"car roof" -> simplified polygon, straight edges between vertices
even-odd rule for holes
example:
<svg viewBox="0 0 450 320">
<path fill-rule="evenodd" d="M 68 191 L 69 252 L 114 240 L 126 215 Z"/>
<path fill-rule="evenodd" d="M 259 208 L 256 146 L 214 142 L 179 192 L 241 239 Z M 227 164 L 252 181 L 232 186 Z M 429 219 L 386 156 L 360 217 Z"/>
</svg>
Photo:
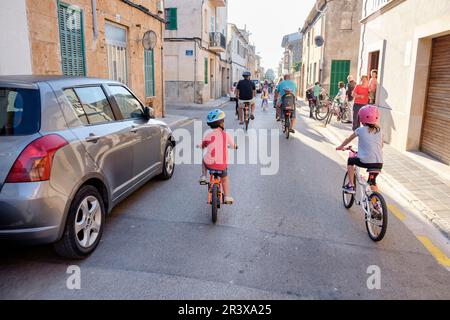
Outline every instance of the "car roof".
<svg viewBox="0 0 450 320">
<path fill-rule="evenodd" d="M 54 84 L 58 86 L 73 86 L 93 84 L 122 84 L 116 81 L 106 79 L 83 77 L 64 76 L 48 75 L 12 75 L 10 76 L 0 76 L 0 85 L 4 86 L 8 85 L 24 87 L 35 87 L 39 83 L 44 82 Z"/>
</svg>

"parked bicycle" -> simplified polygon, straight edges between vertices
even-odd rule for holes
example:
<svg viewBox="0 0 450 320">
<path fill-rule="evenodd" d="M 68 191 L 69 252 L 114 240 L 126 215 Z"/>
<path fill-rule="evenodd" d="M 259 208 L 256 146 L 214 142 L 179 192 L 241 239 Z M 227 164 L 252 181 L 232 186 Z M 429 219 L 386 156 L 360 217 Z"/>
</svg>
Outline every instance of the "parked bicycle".
<svg viewBox="0 0 450 320">
<path fill-rule="evenodd" d="M 322 121 L 326 119 L 329 115 L 332 106 L 332 102 L 331 102 L 329 97 L 326 93 L 322 93 L 320 99 L 316 103 L 315 113 L 316 117 L 317 120 Z"/>
<path fill-rule="evenodd" d="M 360 206 L 361 206 L 365 215 L 365 223 L 368 234 L 372 241 L 377 242 L 382 241 L 386 234 L 388 223 L 388 211 L 385 199 L 377 190 L 377 188 L 372 188 L 366 180 L 360 173 L 359 168 L 356 168 L 355 173 L 355 194 L 348 193 L 343 190 L 343 202 L 346 209 L 351 209 L 355 203 Z M 344 149 L 344 151 L 350 151 L 350 157 L 358 156 L 351 146 Z M 347 186 L 349 183 L 349 175 L 346 173 L 343 186 Z M 380 171 L 374 172 L 368 170 L 369 174 L 378 174 Z M 359 189 L 359 197 L 357 195 Z"/>
<path fill-rule="evenodd" d="M 350 108 L 348 103 L 347 102 L 341 103 L 340 102 L 335 100 L 332 104 L 327 116 L 325 120 L 325 126 L 329 125 L 331 123 L 333 116 L 337 116 L 337 121 L 341 121 L 345 122 L 350 120 Z"/>
</svg>

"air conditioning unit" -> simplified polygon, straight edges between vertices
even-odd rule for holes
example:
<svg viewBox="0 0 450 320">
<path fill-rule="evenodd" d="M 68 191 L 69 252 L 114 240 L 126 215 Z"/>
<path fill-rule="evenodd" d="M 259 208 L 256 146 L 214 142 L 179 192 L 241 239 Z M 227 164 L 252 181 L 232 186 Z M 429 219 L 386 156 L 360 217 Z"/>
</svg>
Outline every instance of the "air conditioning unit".
<svg viewBox="0 0 450 320">
<path fill-rule="evenodd" d="M 158 15 L 159 14 L 163 14 L 164 12 L 164 2 L 165 1 L 162 0 L 158 1 L 157 6 Z"/>
</svg>

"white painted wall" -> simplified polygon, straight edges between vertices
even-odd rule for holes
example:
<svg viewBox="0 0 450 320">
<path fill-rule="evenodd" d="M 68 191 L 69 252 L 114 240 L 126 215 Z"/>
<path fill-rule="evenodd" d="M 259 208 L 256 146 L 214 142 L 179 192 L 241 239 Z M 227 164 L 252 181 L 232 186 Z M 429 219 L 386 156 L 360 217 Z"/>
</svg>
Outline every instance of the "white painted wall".
<svg viewBox="0 0 450 320">
<path fill-rule="evenodd" d="M 0 75 L 13 75 L 32 74 L 31 55 L 28 28 L 28 23 L 26 9 L 26 0 L 0 0 Z"/>
</svg>

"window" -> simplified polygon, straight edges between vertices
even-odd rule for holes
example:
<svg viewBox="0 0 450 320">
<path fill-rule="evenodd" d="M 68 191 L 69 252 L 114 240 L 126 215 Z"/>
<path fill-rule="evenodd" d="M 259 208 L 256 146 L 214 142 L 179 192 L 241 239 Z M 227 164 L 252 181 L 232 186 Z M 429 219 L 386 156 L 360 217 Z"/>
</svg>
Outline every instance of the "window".
<svg viewBox="0 0 450 320">
<path fill-rule="evenodd" d="M 154 97 L 155 95 L 155 82 L 154 61 L 154 50 L 145 50 L 144 53 L 144 57 L 145 79 L 145 89 L 146 97 Z"/>
<path fill-rule="evenodd" d="M 69 101 L 71 105 L 77 116 L 84 125 L 90 124 L 89 123 L 89 122 L 85 112 L 82 105 L 73 89 L 67 89 L 63 91 L 65 95 Z"/>
<path fill-rule="evenodd" d="M 106 41 L 107 45 L 108 62 L 109 78 L 113 80 L 121 82 L 127 84 L 128 79 L 127 66 L 127 30 L 124 28 L 114 24 L 106 23 L 105 28 Z"/>
<path fill-rule="evenodd" d="M 94 124 L 114 121 L 114 115 L 111 108 L 106 96 L 101 87 L 87 87 L 85 88 L 78 88 L 74 89 L 79 99 L 82 104 L 84 111 L 90 124 Z"/>
<path fill-rule="evenodd" d="M 166 26 L 166 30 L 176 30 L 178 29 L 177 18 L 177 8 L 168 8 L 165 10 L 165 14 L 167 22 Z"/>
<path fill-rule="evenodd" d="M 60 41 L 60 45 L 62 69 L 63 75 L 74 76 L 86 76 L 84 44 L 83 15 L 81 10 L 63 3 L 58 3 L 58 17 Z"/>
<path fill-rule="evenodd" d="M 109 86 L 110 90 L 115 99 L 122 114 L 124 119 L 131 119 L 140 118 L 143 116 L 143 112 L 141 103 L 124 87 L 118 86 Z"/>
<path fill-rule="evenodd" d="M 208 84 L 209 77 L 208 64 L 208 58 L 205 58 L 204 63 L 204 83 L 207 84 Z"/>
<path fill-rule="evenodd" d="M 39 90 L 6 88 L 0 88 L 0 136 L 9 136 L 32 135 L 40 130 L 41 117 L 40 95 Z"/>
</svg>

